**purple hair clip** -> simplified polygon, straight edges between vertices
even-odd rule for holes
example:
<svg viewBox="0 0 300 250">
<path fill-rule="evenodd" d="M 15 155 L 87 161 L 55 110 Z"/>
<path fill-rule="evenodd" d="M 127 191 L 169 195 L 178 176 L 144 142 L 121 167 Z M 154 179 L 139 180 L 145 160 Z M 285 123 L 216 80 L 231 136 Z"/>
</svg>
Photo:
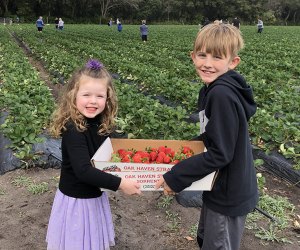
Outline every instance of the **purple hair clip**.
<svg viewBox="0 0 300 250">
<path fill-rule="evenodd" d="M 93 70 L 99 70 L 103 68 L 104 66 L 102 63 L 97 60 L 93 59 L 91 59 L 86 63 L 86 67 Z"/>
</svg>

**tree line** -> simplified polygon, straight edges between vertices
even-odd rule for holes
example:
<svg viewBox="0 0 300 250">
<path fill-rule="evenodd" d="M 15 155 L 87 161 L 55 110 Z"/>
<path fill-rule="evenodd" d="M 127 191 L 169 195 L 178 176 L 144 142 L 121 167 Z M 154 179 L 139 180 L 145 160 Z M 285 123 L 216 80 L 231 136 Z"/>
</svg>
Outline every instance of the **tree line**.
<svg viewBox="0 0 300 250">
<path fill-rule="evenodd" d="M 300 0 L 294 0 L 216 0 L 212 1 L 206 0 L 74 0 L 0 0 L 0 16 L 20 20 L 24 22 L 31 22 L 36 20 L 38 16 L 43 16 L 45 21 L 53 24 L 55 17 L 63 17 L 64 20 L 70 23 L 96 23 L 105 24 L 110 18 L 114 19 L 118 18 L 125 23 L 132 24 L 140 23 L 141 20 L 145 19 L 150 23 L 166 23 L 197 24 L 202 22 L 206 18 L 212 21 L 218 19 L 231 21 L 234 17 L 238 17 L 243 24 L 252 24 L 256 22 L 257 18 L 263 19 L 265 24 L 296 25 L 300 23 Z"/>
</svg>

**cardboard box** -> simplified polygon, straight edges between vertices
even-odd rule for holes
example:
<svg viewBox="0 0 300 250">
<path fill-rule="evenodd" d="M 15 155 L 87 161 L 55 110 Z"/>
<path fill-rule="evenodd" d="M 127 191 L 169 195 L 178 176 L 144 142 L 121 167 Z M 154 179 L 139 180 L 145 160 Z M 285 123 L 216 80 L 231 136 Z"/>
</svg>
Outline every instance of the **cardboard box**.
<svg viewBox="0 0 300 250">
<path fill-rule="evenodd" d="M 194 151 L 195 155 L 204 151 L 204 146 L 202 142 L 198 141 L 163 140 L 126 139 L 112 139 L 108 138 L 99 148 L 91 160 L 92 164 L 97 168 L 105 171 L 117 176 L 135 180 L 141 184 L 141 191 L 154 191 L 155 184 L 162 175 L 174 166 L 170 164 L 155 164 L 133 163 L 111 162 L 111 155 L 119 149 L 129 149 L 144 150 L 148 147 L 153 147 L 157 148 L 160 146 L 167 146 L 178 152 L 182 146 L 188 146 Z M 216 174 L 215 172 L 214 172 L 195 182 L 189 187 L 184 190 L 211 190 Z"/>
</svg>

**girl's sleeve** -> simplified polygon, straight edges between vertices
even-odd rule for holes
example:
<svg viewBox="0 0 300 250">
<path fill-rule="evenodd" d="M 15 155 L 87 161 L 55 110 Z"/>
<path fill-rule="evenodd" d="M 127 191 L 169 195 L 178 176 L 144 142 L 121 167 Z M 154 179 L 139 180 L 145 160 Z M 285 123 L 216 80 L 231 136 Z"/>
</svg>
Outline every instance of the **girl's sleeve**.
<svg viewBox="0 0 300 250">
<path fill-rule="evenodd" d="M 86 183 L 92 185 L 96 186 L 100 188 L 104 188 L 116 191 L 119 187 L 121 180 L 121 178 L 104 172 L 92 166 L 90 161 L 90 157 L 86 139 L 84 134 L 78 131 L 74 127 L 64 132 L 62 140 L 65 146 L 66 152 L 69 157 L 70 163 L 74 171 L 77 178 Z"/>
</svg>

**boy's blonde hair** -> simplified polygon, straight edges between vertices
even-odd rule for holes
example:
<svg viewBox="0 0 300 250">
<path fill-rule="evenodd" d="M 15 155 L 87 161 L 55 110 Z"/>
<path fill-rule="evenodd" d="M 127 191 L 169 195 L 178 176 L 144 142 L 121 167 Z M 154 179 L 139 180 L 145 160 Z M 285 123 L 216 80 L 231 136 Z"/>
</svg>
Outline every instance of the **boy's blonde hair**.
<svg viewBox="0 0 300 250">
<path fill-rule="evenodd" d="M 53 114 L 52 121 L 50 128 L 50 133 L 56 137 L 59 137 L 66 128 L 65 126 L 68 121 L 73 121 L 78 131 L 82 131 L 86 130 L 86 120 L 84 116 L 79 112 L 76 106 L 76 96 L 79 89 L 81 79 L 83 75 L 88 76 L 94 78 L 103 79 L 107 79 L 107 98 L 105 108 L 101 114 L 101 119 L 98 134 L 107 134 L 113 131 L 115 121 L 115 117 L 117 113 L 117 99 L 111 76 L 101 63 L 101 68 L 93 69 L 85 66 L 75 71 L 65 87 L 63 92 L 61 96 L 57 107 Z"/>
<path fill-rule="evenodd" d="M 200 30 L 197 35 L 194 45 L 194 53 L 201 51 L 204 49 L 206 50 L 203 52 L 209 53 L 213 55 L 219 55 L 227 57 L 228 52 L 229 56 L 233 57 L 237 56 L 239 51 L 244 47 L 244 42 L 240 30 L 233 26 L 229 24 L 217 23 L 213 23 L 207 25 Z"/>
</svg>

